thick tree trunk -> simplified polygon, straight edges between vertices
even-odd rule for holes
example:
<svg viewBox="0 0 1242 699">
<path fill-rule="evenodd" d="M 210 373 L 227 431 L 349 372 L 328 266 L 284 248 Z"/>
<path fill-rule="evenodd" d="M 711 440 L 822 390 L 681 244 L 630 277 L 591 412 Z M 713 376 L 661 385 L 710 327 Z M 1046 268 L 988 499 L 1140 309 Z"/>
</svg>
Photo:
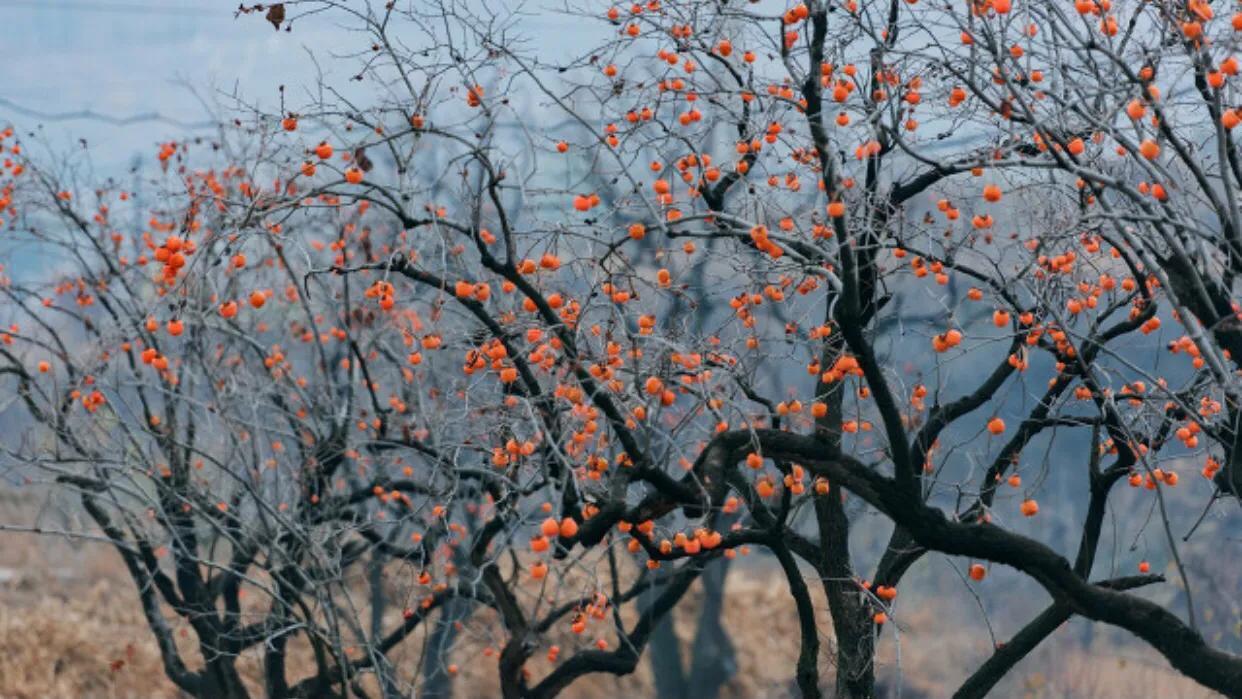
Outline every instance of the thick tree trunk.
<svg viewBox="0 0 1242 699">
<path fill-rule="evenodd" d="M 452 599 L 446 603 L 434 628 L 428 639 L 422 662 L 423 687 L 418 696 L 422 699 L 450 699 L 452 695 L 452 677 L 447 670 L 447 658 L 451 652 L 458 632 L 456 624 L 466 618 L 469 614 L 470 603 L 464 600 Z"/>
<path fill-rule="evenodd" d="M 871 610 L 864 600 L 855 577 L 849 550 L 850 523 L 846 514 L 842 498 L 845 492 L 835 483 L 831 483 L 827 495 L 815 497 L 816 521 L 822 555 L 819 567 L 836 637 L 836 698 L 841 699 L 869 699 L 875 695 L 874 656 L 875 632 Z M 827 406 L 827 414 L 816 422 L 818 434 L 834 449 L 839 449 L 842 443 L 843 407 L 844 392 L 841 383 L 819 383 L 820 398 Z M 846 349 L 843 338 L 837 333 L 825 346 L 821 362 L 826 368 Z"/>
<path fill-rule="evenodd" d="M 231 656 L 218 655 L 208 659 L 203 672 L 203 679 L 202 690 L 199 696 L 203 699 L 250 699 L 249 694 L 242 682 L 235 665 L 235 658 Z"/>
<path fill-rule="evenodd" d="M 681 656 L 680 642 L 675 633 L 672 615 L 666 615 L 655 627 L 649 640 L 650 648 L 649 657 L 655 685 L 657 699 L 677 699 L 688 696 L 688 687 Z M 659 591 L 654 587 L 650 586 L 641 593 L 643 609 L 649 609 L 659 597 Z"/>
<path fill-rule="evenodd" d="M 875 695 L 874 650 L 875 632 L 871 611 L 862 596 L 850 562 L 848 544 L 849 524 L 841 499 L 842 491 L 833 484 L 827 496 L 816 499 L 816 509 L 824 557 L 824 576 L 823 585 L 829 604 L 836 640 L 836 698 L 841 699 L 869 699 Z"/>
<path fill-rule="evenodd" d="M 729 559 L 721 559 L 706 568 L 701 578 L 704 596 L 692 650 L 688 687 L 691 691 L 690 695 L 704 699 L 715 699 L 724 685 L 733 677 L 737 669 L 735 651 L 727 631 L 721 622 L 725 599 L 724 588 L 730 565 Z"/>
</svg>

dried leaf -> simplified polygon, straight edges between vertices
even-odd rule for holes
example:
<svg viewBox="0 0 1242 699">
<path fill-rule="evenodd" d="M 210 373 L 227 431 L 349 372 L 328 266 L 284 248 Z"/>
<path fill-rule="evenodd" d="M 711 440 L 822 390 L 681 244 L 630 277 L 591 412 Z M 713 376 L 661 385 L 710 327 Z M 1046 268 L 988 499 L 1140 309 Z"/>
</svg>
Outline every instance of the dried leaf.
<svg viewBox="0 0 1242 699">
<path fill-rule="evenodd" d="M 266 19 L 273 24 L 274 28 L 278 31 L 285 18 L 285 8 L 283 3 L 276 3 L 270 6 L 266 14 Z"/>
<path fill-rule="evenodd" d="M 369 172 L 373 168 L 373 164 L 369 157 L 366 154 L 364 149 L 360 148 L 355 151 L 354 160 L 357 166 L 364 172 Z"/>
</svg>

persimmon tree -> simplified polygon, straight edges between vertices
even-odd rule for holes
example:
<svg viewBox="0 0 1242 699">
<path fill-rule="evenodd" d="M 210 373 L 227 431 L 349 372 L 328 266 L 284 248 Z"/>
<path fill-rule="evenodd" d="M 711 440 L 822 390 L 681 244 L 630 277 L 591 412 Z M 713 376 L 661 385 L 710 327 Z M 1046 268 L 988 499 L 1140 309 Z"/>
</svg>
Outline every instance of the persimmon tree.
<svg viewBox="0 0 1242 699">
<path fill-rule="evenodd" d="M 194 696 L 248 696 L 237 659 L 261 657 L 265 696 L 407 695 L 437 670 L 457 672 L 451 651 L 420 666 L 394 658 L 424 622 L 449 606 L 484 638 L 504 697 L 552 697 L 588 673 L 632 673 L 656 629 L 712 561 L 762 549 L 781 567 L 801 634 L 795 677 L 802 696 L 824 696 L 819 658 L 831 650 L 836 697 L 874 696 L 876 639 L 901 618 L 897 600 L 905 574 L 930 552 L 949 556 L 972 585 L 986 586 L 990 564 L 1014 568 L 1047 591 L 1051 605 L 963 680 L 958 696 L 980 696 L 1072 615 L 1121 629 L 1149 644 L 1183 674 L 1225 695 L 1242 695 L 1242 658 L 1208 645 L 1197 629 L 1194 600 L 1205 594 L 1179 563 L 1182 548 L 1221 544 L 1171 533 L 1195 518 L 1165 504 L 1171 488 L 1198 488 L 1205 506 L 1236 508 L 1242 480 L 1238 451 L 1238 232 L 1234 25 L 1203 2 L 806 3 L 677 2 L 569 7 L 556 20 L 594 27 L 579 49 L 523 34 L 527 17 L 468 4 L 306 2 L 241 8 L 287 30 L 327 16 L 345 24 L 352 84 L 281 93 L 281 113 L 241 112 L 212 141 L 161 144 L 154 199 L 139 202 L 117 183 L 86 188 L 31 160 L 8 131 L 2 209 L 10 260 L 36 249 L 56 262 L 41 275 L 10 265 L 1 371 L 37 435 L 8 447 L 7 457 L 75 495 L 129 568 L 170 679 Z M 1162 607 L 1134 590 L 1165 579 L 1142 564 L 1133 575 L 1100 577 L 1094 564 L 1109 515 L 1140 528 L 1114 506 L 1124 481 L 1153 511 L 1184 590 L 1185 610 Z M 405 573 L 399 616 L 357 588 L 366 563 Z M 883 555 L 862 561 L 849 550 L 860 507 L 892 524 Z M 1078 543 L 1065 552 L 1038 527 L 1064 507 Z M 1040 486 L 1052 473 L 1087 484 L 1049 502 Z M 308 647 L 314 672 L 291 678 L 288 644 Z M 1082 432 L 1088 448 L 1070 453 L 1050 436 Z M 199 659 L 190 661 L 172 625 L 192 631 Z M 1166 345 L 1159 355 L 1127 352 L 1148 339 Z"/>
</svg>

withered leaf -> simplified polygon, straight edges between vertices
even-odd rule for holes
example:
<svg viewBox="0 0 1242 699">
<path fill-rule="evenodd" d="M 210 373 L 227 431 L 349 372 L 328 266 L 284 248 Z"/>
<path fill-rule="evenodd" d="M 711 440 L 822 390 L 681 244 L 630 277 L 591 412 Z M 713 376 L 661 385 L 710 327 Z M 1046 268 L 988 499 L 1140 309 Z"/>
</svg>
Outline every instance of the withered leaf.
<svg viewBox="0 0 1242 699">
<path fill-rule="evenodd" d="M 275 3 L 270 6 L 266 14 L 266 19 L 273 24 L 274 28 L 278 31 L 285 18 L 285 8 L 283 3 Z"/>
<path fill-rule="evenodd" d="M 373 167 L 373 163 L 369 157 L 365 154 L 365 149 L 359 147 L 354 154 L 354 159 L 357 166 L 365 172 L 369 172 Z"/>
</svg>

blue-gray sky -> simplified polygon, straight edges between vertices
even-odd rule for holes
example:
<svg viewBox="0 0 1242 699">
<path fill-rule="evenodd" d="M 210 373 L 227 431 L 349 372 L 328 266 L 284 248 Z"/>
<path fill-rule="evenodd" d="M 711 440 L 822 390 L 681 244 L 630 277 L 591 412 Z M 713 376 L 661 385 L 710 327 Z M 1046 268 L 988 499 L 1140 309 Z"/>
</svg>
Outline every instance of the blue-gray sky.
<svg viewBox="0 0 1242 699">
<path fill-rule="evenodd" d="M 106 170 L 125 164 L 136 152 L 154 152 L 154 142 L 183 135 L 187 130 L 174 124 L 148 120 L 123 126 L 92 119 L 46 119 L 29 112 L 62 114 L 88 110 L 116 118 L 152 112 L 187 122 L 201 121 L 207 116 L 201 104 L 182 83 L 193 85 L 207 98 L 214 90 L 233 91 L 268 105 L 276 105 L 278 84 L 303 85 L 315 75 L 302 45 L 328 45 L 328 36 L 340 36 L 329 23 L 306 21 L 291 34 L 278 32 L 257 16 L 235 18 L 236 0 L 0 0 L 0 58 L 4 65 L 0 86 L 0 124 L 12 123 L 25 130 L 42 123 L 53 145 L 69 145 L 81 137 L 88 138 L 97 166 Z"/>
<path fill-rule="evenodd" d="M 236 94 L 271 113 L 278 110 L 278 85 L 286 85 L 294 104 L 316 80 L 316 68 L 307 51 L 314 52 L 329 84 L 348 92 L 359 87 L 348 79 L 357 63 L 332 57 L 359 50 L 359 37 L 341 24 L 342 16 L 318 14 L 296 20 L 293 33 L 278 32 L 257 14 L 234 18 L 239 0 L 0 0 L 0 126 L 13 123 L 24 132 L 41 125 L 53 148 L 71 148 L 81 137 L 89 141 L 96 170 L 110 175 L 126 167 L 136 154 L 153 157 L 157 142 L 182 137 L 190 132 L 181 123 L 145 120 L 129 124 L 66 116 L 86 110 L 109 117 L 126 118 L 154 112 L 177 122 L 201 122 L 208 116 L 199 99 L 230 102 L 220 96 Z M 546 49 L 571 51 L 600 36 L 603 26 L 576 24 L 573 34 L 565 34 L 566 17 L 549 6 L 507 1 L 488 10 L 519 15 L 522 34 Z"/>
</svg>

